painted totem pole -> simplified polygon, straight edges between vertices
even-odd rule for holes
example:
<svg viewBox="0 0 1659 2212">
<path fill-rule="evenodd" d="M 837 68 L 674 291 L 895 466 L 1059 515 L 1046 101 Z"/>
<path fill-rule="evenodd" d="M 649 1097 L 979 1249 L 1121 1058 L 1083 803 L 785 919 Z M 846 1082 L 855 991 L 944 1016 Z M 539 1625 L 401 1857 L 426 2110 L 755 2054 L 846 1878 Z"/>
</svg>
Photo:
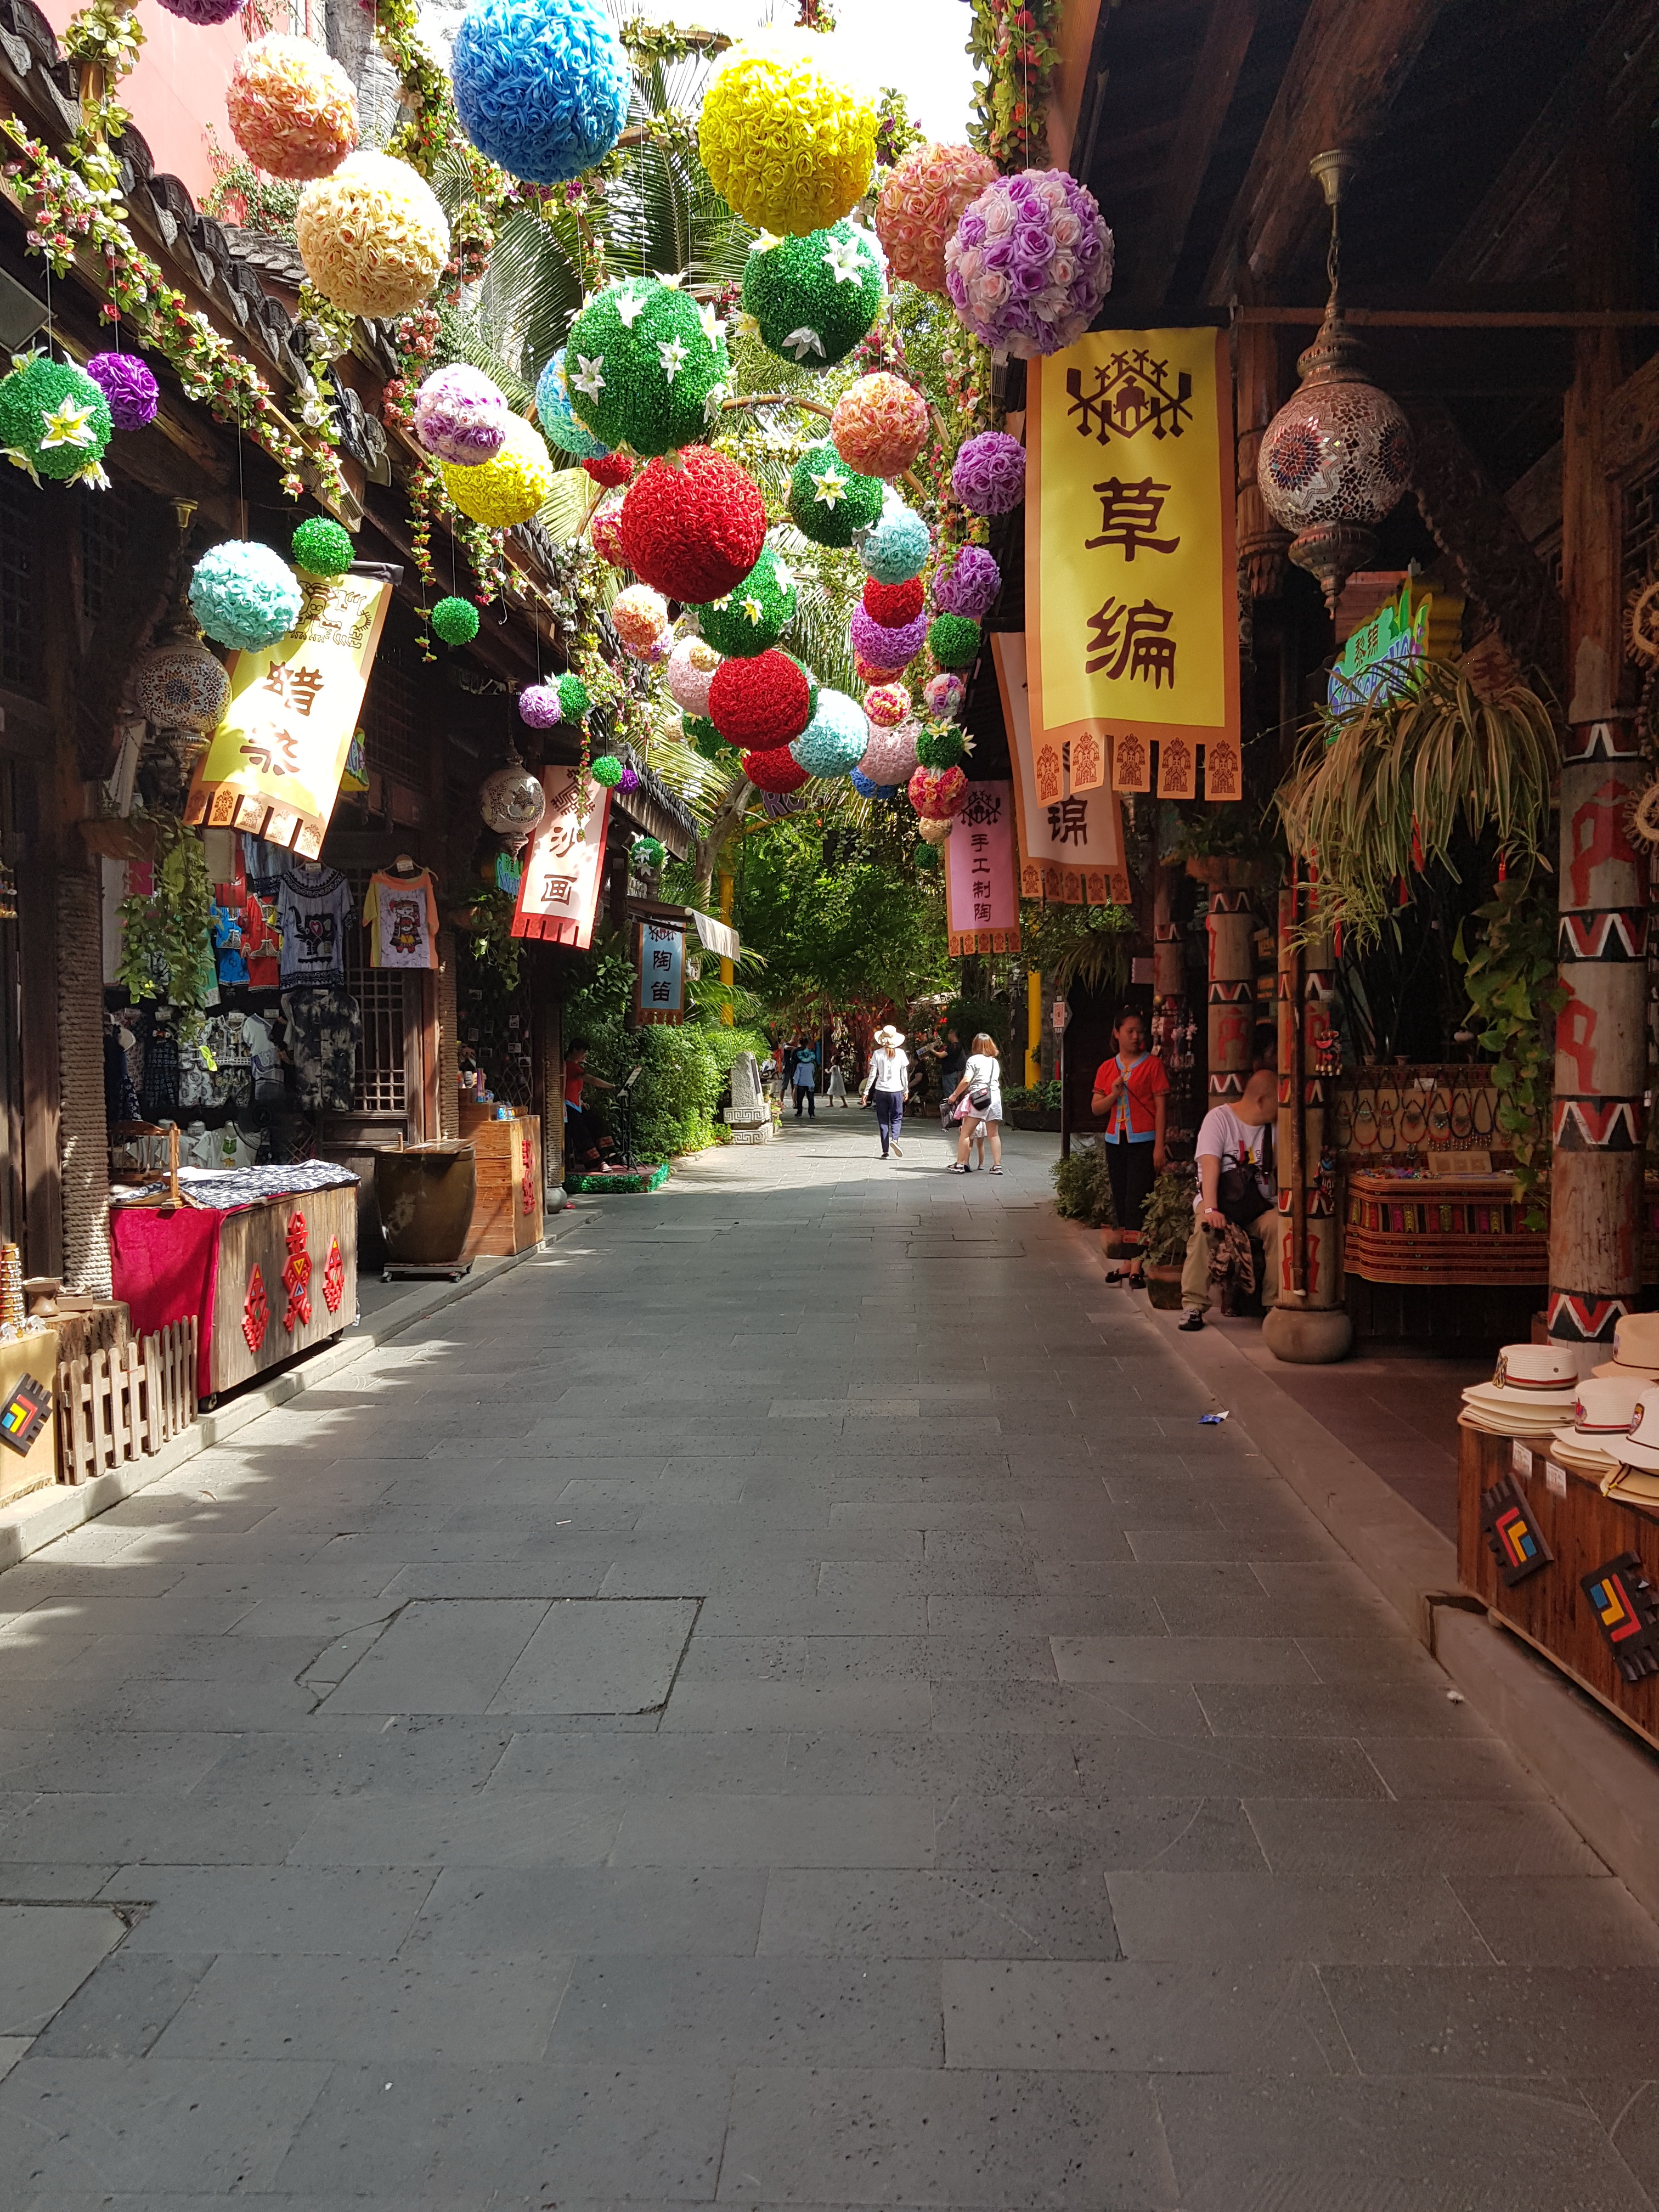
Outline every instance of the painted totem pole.
<svg viewBox="0 0 1659 2212">
<path fill-rule="evenodd" d="M 1281 1229 L 1278 1300 L 1285 1307 L 1306 1312 L 1334 1310 L 1343 1304 L 1344 1288 L 1334 1176 L 1323 1172 L 1328 1077 L 1323 1073 L 1331 1036 L 1329 1010 L 1334 990 L 1334 957 L 1328 939 L 1304 945 L 1297 939 L 1310 908 L 1311 889 L 1293 861 L 1291 884 L 1279 893 L 1277 1045 L 1279 1109 L 1275 1139 Z"/>
<path fill-rule="evenodd" d="M 1210 1105 L 1224 1103 L 1242 1095 L 1250 1071 L 1255 1018 L 1255 990 L 1253 943 L 1255 927 L 1247 891 L 1212 889 L 1206 922 L 1209 941 L 1208 976 L 1208 1088 Z"/>
</svg>

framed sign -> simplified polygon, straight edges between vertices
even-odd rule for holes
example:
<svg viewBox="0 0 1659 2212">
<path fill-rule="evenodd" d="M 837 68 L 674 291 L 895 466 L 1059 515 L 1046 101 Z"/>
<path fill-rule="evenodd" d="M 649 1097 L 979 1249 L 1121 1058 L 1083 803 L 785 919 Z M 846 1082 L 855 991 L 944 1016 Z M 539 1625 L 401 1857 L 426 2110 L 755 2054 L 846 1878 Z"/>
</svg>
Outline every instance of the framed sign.
<svg viewBox="0 0 1659 2212">
<path fill-rule="evenodd" d="M 969 782 L 964 805 L 944 847 L 950 956 L 996 952 L 1018 952 L 1020 947 L 1012 787 L 1008 781 Z"/>
<path fill-rule="evenodd" d="M 667 923 L 647 920 L 636 924 L 636 1022 L 640 1024 L 679 1024 L 684 1017 L 684 937 L 683 929 Z"/>
<path fill-rule="evenodd" d="M 1013 786 L 1020 896 L 1064 903 L 1127 903 L 1130 893 L 1118 798 L 1110 787 L 1079 793 L 1073 784 L 1066 743 L 1049 737 L 1034 738 L 1028 709 L 1026 638 L 1016 633 L 994 633 L 991 641 L 1015 775 Z"/>
</svg>

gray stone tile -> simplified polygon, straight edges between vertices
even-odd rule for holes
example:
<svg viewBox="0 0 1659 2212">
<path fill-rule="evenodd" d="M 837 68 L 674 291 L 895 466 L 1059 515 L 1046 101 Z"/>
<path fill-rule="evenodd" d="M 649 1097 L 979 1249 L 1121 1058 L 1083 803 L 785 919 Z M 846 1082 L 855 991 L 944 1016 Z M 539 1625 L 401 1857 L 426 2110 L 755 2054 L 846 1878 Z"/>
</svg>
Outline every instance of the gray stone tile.
<svg viewBox="0 0 1659 2212">
<path fill-rule="evenodd" d="M 788 1789 L 787 1734 L 746 1733 L 724 1736 L 634 1732 L 599 1734 L 535 1732 L 514 1735 L 489 1778 L 487 1796 L 526 1790 L 623 1791 L 646 1797 L 720 1790 L 754 1796 Z"/>
<path fill-rule="evenodd" d="M 278 1863 L 304 1829 L 313 1809 L 302 1799 L 260 1803 L 222 1800 L 205 1787 L 188 1796 L 59 1791 L 37 1797 L 26 1812 L 0 1829 L 0 1851 L 33 1862 L 68 1861 L 77 1850 L 118 1865 L 128 1863 Z"/>
<path fill-rule="evenodd" d="M 1243 1809 L 1274 1873 L 1344 1878 L 1437 1873 L 1523 1879 L 1570 1875 L 1593 1877 L 1604 1872 L 1601 1863 L 1557 1809 L 1543 1802 L 1467 1800 L 1444 1803 L 1416 1799 L 1383 1803 L 1310 1802 L 1251 1799 Z"/>
<path fill-rule="evenodd" d="M 1358 1745 L 1335 1741 L 1266 1738 L 1161 1741 L 1149 1735 L 1079 1733 L 1073 1741 L 1086 1790 L 1099 1795 L 1279 1797 L 1296 1799 L 1383 1800 L 1389 1793 L 1375 1765 Z"/>
<path fill-rule="evenodd" d="M 769 1878 L 758 1948 L 760 1954 L 928 1960 L 955 1958 L 1115 1958 L 1120 1954 L 1104 1883 L 1097 1869 L 1076 1871 L 775 1871 Z"/>
<path fill-rule="evenodd" d="M 1168 1871 L 1266 1871 L 1267 1863 L 1243 1808 L 1232 1800 L 1110 1799 L 1103 1803 L 1075 1797 L 1046 1800 L 962 1796 L 939 1806 L 933 1863 L 949 1868 Z"/>
<path fill-rule="evenodd" d="M 483 1792 L 466 1796 L 368 1794 L 331 1797 L 307 1806 L 311 1820 L 287 1856 L 293 1867 L 518 1867 L 599 1865 L 611 1853 L 623 1815 L 624 1799 L 619 1792 L 526 1791 L 506 1793 Z"/>
<path fill-rule="evenodd" d="M 582 1953 L 656 1956 L 749 1956 L 755 1951 L 768 1879 L 759 1869 L 460 1869 L 442 1873 L 430 1889 L 409 1940 L 408 1953 L 468 1958 L 562 1955 Z"/>
<path fill-rule="evenodd" d="M 933 1723 L 936 1731 L 1060 1731 L 1084 1735 L 1143 1730 L 1156 1737 L 1209 1737 L 1211 1730 L 1193 1687 L 1176 1682 L 1080 1685 L 1053 1681 L 1010 1681 L 982 1687 L 976 1680 L 937 1680 L 933 1686 Z"/>
<path fill-rule="evenodd" d="M 966 1790 L 989 1796 L 1080 1796 L 1084 1787 L 1070 1739 L 1060 1735 L 852 1731 L 836 1730 L 826 1733 L 799 1732 L 788 1737 L 787 1788 L 805 1791 L 906 1793 L 925 1789 L 939 1797 Z"/>
<path fill-rule="evenodd" d="M 1207 1719 L 1218 1736 L 1344 1737 L 1426 1738 L 1491 1741 L 1491 1732 L 1468 1704 L 1449 1702 L 1443 1684 L 1388 1682 L 1338 1686 L 1294 1684 L 1274 1686 L 1223 1681 L 1206 1685 L 1200 1694 Z"/>
<path fill-rule="evenodd" d="M 1546 1795 L 1541 1785 L 1508 1749 L 1495 1741 L 1441 1741 L 1418 1736 L 1392 1739 L 1371 1735 L 1364 1746 L 1365 1757 L 1393 1796 L 1403 1799 L 1428 1799 L 1443 1801 L 1540 1799 Z"/>
<path fill-rule="evenodd" d="M 206 1732 L 154 1731 L 141 1736 L 106 1729 L 87 1728 L 41 1732 L 0 1731 L 0 1779 L 8 1788 L 36 1790 L 67 1790 L 90 1792 L 127 1790 L 188 1790 L 225 1753 L 225 1738 Z"/>
<path fill-rule="evenodd" d="M 942 2056 L 939 1968 L 924 1963 L 816 1959 L 753 1960 L 593 1959 L 577 1961 L 547 2053 L 549 2060 L 643 2064 L 938 2066 Z"/>
<path fill-rule="evenodd" d="M 123 1919 L 107 1908 L 90 1904 L 63 1905 L 17 1904 L 0 1905 L 0 2035 L 13 2037 L 37 2034 L 70 1997 L 103 1958 L 120 1942 L 125 1931 Z"/>
<path fill-rule="evenodd" d="M 1276 1705 L 1280 1686 L 1310 1686 L 1315 1669 L 1296 1644 L 1286 1638 L 1235 1639 L 1168 1636 L 1055 1636 L 1052 1638 L 1056 1669 L 1062 1682 L 1106 1684 L 1144 1682 L 1245 1683 L 1276 1686 L 1267 1693 Z M 1274 1729 L 1270 1733 L 1285 1734 L 1296 1731 Z"/>
<path fill-rule="evenodd" d="M 361 1730 L 314 1729 L 305 1735 L 268 1731 L 231 1741 L 201 1784 L 204 1792 L 223 1802 L 245 1796 L 263 1803 L 270 1794 L 351 1794 L 366 1790 L 419 1794 L 447 1790 L 461 1795 L 487 1782 L 511 1742 L 511 1723 L 470 1717 L 402 1716 L 388 1726 Z"/>
<path fill-rule="evenodd" d="M 105 1958 L 35 2041 L 37 2055 L 66 2058 L 135 2058 L 145 2056 L 214 1962 L 210 1955 L 179 1956 L 121 1949 Z"/>
<path fill-rule="evenodd" d="M 1182 1963 L 1281 1961 L 1412 1963 L 1431 1960 L 1488 1960 L 1492 1954 L 1446 1881 L 1437 1877 L 1327 1881 L 1255 1873 L 1165 1874 L 1125 1871 L 1108 1875 L 1107 1886 L 1125 1956 Z"/>
<path fill-rule="evenodd" d="M 752 1729 L 769 1731 L 831 1729 L 889 1730 L 927 1726 L 933 1717 L 933 1698 L 927 1684 L 902 1680 L 817 1685 L 787 1681 L 765 1682 L 678 1683 L 670 1699 L 661 1723 L 665 1729 L 712 1731 Z"/>
<path fill-rule="evenodd" d="M 90 1865 L 51 1862 L 22 1862 L 0 1858 L 0 1897 L 10 1902 L 57 1901 L 94 1898 L 118 1869 L 114 1864 Z"/>
<path fill-rule="evenodd" d="M 1638 1965 L 1659 1970 L 1659 1929 L 1620 1882 L 1607 1877 L 1532 1879 L 1522 1884 L 1455 1869 L 1448 1873 L 1450 1887 L 1498 1959 L 1511 1965 L 1614 1968 Z"/>
<path fill-rule="evenodd" d="M 325 1702 L 333 1713 L 484 1713 L 550 1607 L 548 1600 L 411 1601 Z"/>
<path fill-rule="evenodd" d="M 398 1950 L 433 1885 L 431 1875 L 380 1869 L 344 1871 L 332 1869 L 130 1866 L 122 1868 L 106 1887 L 113 1899 L 146 1901 L 151 1906 L 126 1939 L 129 1949 L 180 1954 L 206 1952 L 339 1953 L 390 1957 Z"/>
<path fill-rule="evenodd" d="M 695 1600 L 672 1601 L 563 1600 L 550 1606 L 490 1704 L 491 1713 L 617 1714 L 652 1711 L 664 1705 L 698 1613 Z"/>
<path fill-rule="evenodd" d="M 629 1806 L 612 1855 L 615 1865 L 745 1867 L 919 1867 L 933 1863 L 934 1811 L 930 1799 L 889 1796 L 815 1796 L 806 1795 L 748 1796 L 665 1795 Z"/>
<path fill-rule="evenodd" d="M 1659 1972 L 1650 1958 L 1643 1963 L 1528 1966 L 1520 1972 L 1507 1965 L 1328 1966 L 1320 1971 L 1333 2008 L 1362 2072 L 1371 2075 L 1502 2078 L 1659 2074 Z"/>
</svg>

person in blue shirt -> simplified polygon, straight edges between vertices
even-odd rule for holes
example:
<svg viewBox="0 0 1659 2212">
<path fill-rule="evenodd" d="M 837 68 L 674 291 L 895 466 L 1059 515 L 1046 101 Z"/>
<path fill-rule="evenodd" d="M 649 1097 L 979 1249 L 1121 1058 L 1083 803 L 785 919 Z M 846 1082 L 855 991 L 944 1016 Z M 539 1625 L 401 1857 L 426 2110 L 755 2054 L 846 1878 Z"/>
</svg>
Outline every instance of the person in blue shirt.
<svg viewBox="0 0 1659 2212">
<path fill-rule="evenodd" d="M 815 1048 L 809 1042 L 798 1049 L 792 1076 L 796 1120 L 800 1120 L 805 1105 L 808 1119 L 816 1119 L 816 1089 L 817 1058 Z"/>
</svg>

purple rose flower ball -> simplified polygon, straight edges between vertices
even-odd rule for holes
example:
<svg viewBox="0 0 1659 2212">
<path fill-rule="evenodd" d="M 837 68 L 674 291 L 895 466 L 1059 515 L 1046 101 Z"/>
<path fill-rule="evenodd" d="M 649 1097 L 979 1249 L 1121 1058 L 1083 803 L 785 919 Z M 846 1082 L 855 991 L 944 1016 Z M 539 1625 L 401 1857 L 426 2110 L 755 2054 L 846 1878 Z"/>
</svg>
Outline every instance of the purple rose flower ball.
<svg viewBox="0 0 1659 2212">
<path fill-rule="evenodd" d="M 1063 170 L 1030 171 L 996 179 L 967 205 L 945 249 L 947 290 L 964 327 L 1000 356 L 1029 358 L 1052 354 L 1073 343 L 1089 328 L 1112 281 L 1113 240 L 1092 195 Z"/>
<path fill-rule="evenodd" d="M 244 0 L 161 0 L 162 7 L 182 20 L 200 27 L 212 27 L 228 21 L 240 12 Z"/>
<path fill-rule="evenodd" d="M 105 395 L 114 429 L 132 432 L 148 427 L 155 419 L 159 407 L 159 389 L 155 378 L 142 357 L 118 352 L 94 355 L 86 363 L 86 373 Z"/>
<path fill-rule="evenodd" d="M 630 767 L 624 766 L 617 782 L 617 788 L 625 793 L 638 789 L 641 780 L 636 770 Z"/>
<path fill-rule="evenodd" d="M 559 723 L 562 716 L 562 702 L 557 684 L 526 685 L 519 696 L 519 710 L 521 720 L 528 726 L 534 728 L 550 728 Z"/>
<path fill-rule="evenodd" d="M 465 364 L 453 363 L 433 372 L 422 384 L 415 401 L 413 428 L 424 451 L 453 465 L 479 466 L 495 459 L 506 441 L 509 410 L 505 396 L 489 376 Z"/>
<path fill-rule="evenodd" d="M 854 653 L 864 659 L 872 668 L 893 672 L 902 669 L 921 650 L 927 638 L 928 621 L 925 612 L 907 624 L 891 629 L 879 625 L 860 605 L 853 611 L 848 632 Z"/>
<path fill-rule="evenodd" d="M 981 548 L 969 544 L 962 549 L 952 568 L 937 577 L 933 587 L 934 605 L 940 611 L 979 619 L 988 613 L 995 599 L 1001 580 L 999 565 L 992 555 Z"/>
<path fill-rule="evenodd" d="M 1024 501 L 1026 465 L 1024 449 L 1018 440 L 1002 432 L 986 432 L 969 439 L 959 448 L 952 468 L 952 488 L 956 495 L 970 511 L 987 517 L 1010 512 Z"/>
</svg>

